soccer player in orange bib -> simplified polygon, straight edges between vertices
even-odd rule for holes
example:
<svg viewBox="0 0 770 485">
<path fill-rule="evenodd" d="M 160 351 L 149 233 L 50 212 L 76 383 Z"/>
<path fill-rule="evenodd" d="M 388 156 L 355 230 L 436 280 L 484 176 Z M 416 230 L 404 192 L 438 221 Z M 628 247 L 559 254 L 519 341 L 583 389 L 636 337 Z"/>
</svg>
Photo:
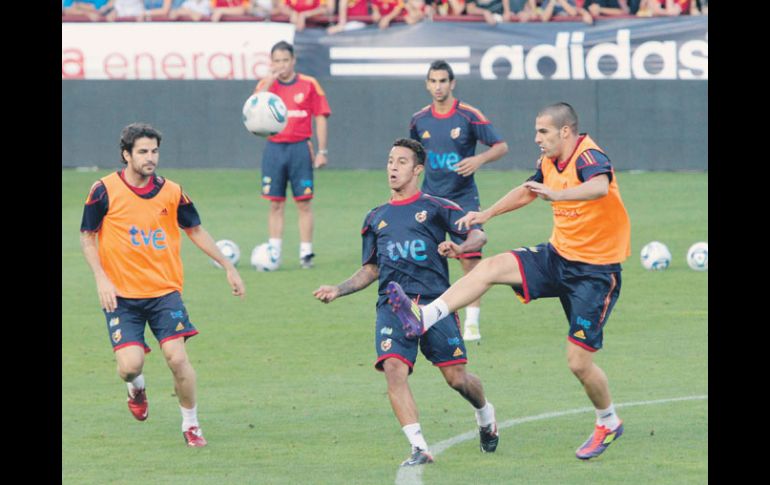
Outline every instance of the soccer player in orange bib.
<svg viewBox="0 0 770 485">
<path fill-rule="evenodd" d="M 199 216 L 192 202 L 179 185 L 156 174 L 161 134 L 148 124 L 132 123 L 122 130 L 120 143 L 122 162 L 127 166 L 94 182 L 86 201 L 81 226 L 81 245 L 86 260 L 94 274 L 101 306 L 105 314 L 108 333 L 116 358 L 119 376 L 128 384 L 128 408 L 137 420 L 144 421 L 149 416 L 143 369 L 145 354 L 151 350 L 144 340 L 145 323 L 149 323 L 172 373 L 182 416 L 182 434 L 189 447 L 201 447 L 207 444 L 198 423 L 196 397 L 196 374 L 189 360 L 185 346 L 186 340 L 199 332 L 191 322 L 181 298 L 183 286 L 183 268 L 181 258 L 181 227 L 195 245 L 224 268 L 234 296 L 244 297 L 245 289 L 239 274 L 231 262 L 220 252 L 213 239 L 201 225 Z"/>
<path fill-rule="evenodd" d="M 391 306 L 404 327 L 407 335 L 413 338 L 422 334 L 441 317 L 457 310 L 477 299 L 495 284 L 510 285 L 524 304 L 536 298 L 559 297 L 570 325 L 567 337 L 567 360 L 570 369 L 582 384 L 596 411 L 595 431 L 576 451 L 577 458 L 585 460 L 598 456 L 623 433 L 623 424 L 615 412 L 606 375 L 593 361 L 593 354 L 602 347 L 604 327 L 619 296 L 621 264 L 630 254 L 630 221 L 620 195 L 616 175 L 608 157 L 589 136 L 578 132 L 578 118 L 573 108 L 564 102 L 542 108 L 537 116 L 535 141 L 542 151 L 535 174 L 484 211 L 471 212 L 456 222 L 460 229 L 487 222 L 492 217 L 521 208 L 539 197 L 552 204 L 554 225 L 550 241 L 533 247 L 515 249 L 486 259 L 426 307 L 420 307 L 408 298 L 398 283 L 390 282 L 388 289 Z"/>
</svg>

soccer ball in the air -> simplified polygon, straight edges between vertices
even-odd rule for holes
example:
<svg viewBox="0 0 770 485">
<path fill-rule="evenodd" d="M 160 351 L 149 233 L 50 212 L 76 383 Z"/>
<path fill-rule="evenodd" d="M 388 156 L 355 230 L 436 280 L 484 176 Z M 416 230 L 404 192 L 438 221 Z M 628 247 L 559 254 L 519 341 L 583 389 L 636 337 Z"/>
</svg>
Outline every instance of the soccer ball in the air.
<svg viewBox="0 0 770 485">
<path fill-rule="evenodd" d="M 268 243 L 263 243 L 255 247 L 251 254 L 251 265 L 258 271 L 274 271 L 278 269 L 281 262 L 280 255 L 277 249 Z"/>
<path fill-rule="evenodd" d="M 669 267 L 671 260 L 671 253 L 665 244 L 657 241 L 653 241 L 644 246 L 641 251 L 641 262 L 643 267 L 648 270 L 664 270 Z"/>
<path fill-rule="evenodd" d="M 708 242 L 697 242 L 688 249 L 687 256 L 687 263 L 692 270 L 699 271 L 704 271 L 708 270 Z"/>
<path fill-rule="evenodd" d="M 249 132 L 259 136 L 267 136 L 276 134 L 282 131 L 286 125 L 288 116 L 288 111 L 282 99 L 274 93 L 263 91 L 252 95 L 247 99 L 243 106 L 242 113 L 242 118 L 244 125 Z"/>
<path fill-rule="evenodd" d="M 240 250 L 237 244 L 230 240 L 224 239 L 216 242 L 216 244 L 220 251 L 225 257 L 231 261 L 233 265 L 237 265 L 240 259 Z M 212 263 L 219 268 L 223 268 L 219 263 L 212 259 Z"/>
</svg>

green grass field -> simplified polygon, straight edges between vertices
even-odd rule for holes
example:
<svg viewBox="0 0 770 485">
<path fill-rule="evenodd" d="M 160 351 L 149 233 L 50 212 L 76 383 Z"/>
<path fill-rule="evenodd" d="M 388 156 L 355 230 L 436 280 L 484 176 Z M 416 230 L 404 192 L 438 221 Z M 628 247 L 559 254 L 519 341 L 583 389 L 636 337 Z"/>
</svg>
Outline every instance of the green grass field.
<svg viewBox="0 0 770 485">
<path fill-rule="evenodd" d="M 83 202 L 93 181 L 106 173 L 62 171 L 62 482 L 68 484 L 392 484 L 410 448 L 387 402 L 385 378 L 371 367 L 375 357 L 373 338 L 376 285 L 325 306 L 311 296 L 320 284 L 336 284 L 351 275 L 360 265 L 360 227 L 367 211 L 390 197 L 384 172 L 329 170 L 316 173 L 316 269 L 299 270 L 296 210 L 288 206 L 282 269 L 274 273 L 257 273 L 247 265 L 251 248 L 267 239 L 266 202 L 258 197 L 258 171 L 168 170 L 160 173 L 182 184 L 197 205 L 204 225 L 215 238 L 236 240 L 243 254 L 239 267 L 248 290 L 245 301 L 232 297 L 224 276 L 187 238 L 183 244 L 186 307 L 201 334 L 188 341 L 188 350 L 198 375 L 199 417 L 210 446 L 202 449 L 185 448 L 172 380 L 156 341 L 146 332 L 151 351 L 144 366 L 151 412 L 147 422 L 134 421 L 125 405 L 125 386 L 118 377 L 93 279 L 80 251 L 78 237 Z M 624 266 L 622 293 L 605 331 L 605 346 L 596 359 L 608 374 L 615 404 L 708 395 L 708 273 L 689 270 L 684 259 L 690 243 L 708 240 L 708 173 L 619 173 L 619 183 L 632 223 L 632 255 Z M 580 463 L 573 452 L 592 430 L 594 414 L 590 411 L 517 424 L 502 429 L 498 452 L 481 456 L 476 438 L 455 444 L 436 456 L 436 464 L 426 467 L 420 480 L 427 484 L 597 484 L 609 483 L 702 484 L 708 482 L 708 399 L 704 398 L 620 408 L 626 434 L 599 459 Z M 483 299 L 481 321 L 483 341 L 468 345 L 469 370 L 480 377 L 500 423 L 545 413 L 575 410 L 591 405 L 564 361 L 567 324 L 557 298 L 522 305 L 507 287 L 495 287 Z M 472 409 L 420 354 L 410 382 L 421 414 L 420 422 L 430 445 L 476 429 Z M 549 205 L 540 201 L 487 223 L 486 255 L 546 241 L 551 230 Z M 523 172 L 483 171 L 478 177 L 483 204 L 488 206 L 530 174 Z M 640 247 L 653 239 L 666 243 L 673 254 L 672 266 L 664 272 L 646 272 L 639 263 Z M 459 264 L 451 262 L 452 280 L 460 274 Z"/>
</svg>

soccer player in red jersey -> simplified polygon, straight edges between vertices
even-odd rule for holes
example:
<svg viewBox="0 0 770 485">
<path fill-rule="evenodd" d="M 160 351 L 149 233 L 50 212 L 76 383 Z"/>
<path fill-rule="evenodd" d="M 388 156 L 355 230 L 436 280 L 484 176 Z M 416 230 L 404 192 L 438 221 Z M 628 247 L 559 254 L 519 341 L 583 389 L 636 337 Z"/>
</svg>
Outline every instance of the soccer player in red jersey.
<svg viewBox="0 0 770 485">
<path fill-rule="evenodd" d="M 255 92 L 267 91 L 277 94 L 284 102 L 288 110 L 288 121 L 286 127 L 279 133 L 268 138 L 262 161 L 262 197 L 270 201 L 270 210 L 268 219 L 269 241 L 280 259 L 287 183 L 291 184 L 293 196 L 299 215 L 300 253 L 300 266 L 304 269 L 312 268 L 313 262 L 312 237 L 314 220 L 311 205 L 314 192 L 313 169 L 327 165 L 327 119 L 331 112 L 324 92 L 316 78 L 295 72 L 296 59 L 293 46 L 282 40 L 271 48 L 271 72 L 256 85 Z M 315 154 L 311 140 L 312 132 L 312 120 L 314 120 L 319 147 Z"/>
</svg>

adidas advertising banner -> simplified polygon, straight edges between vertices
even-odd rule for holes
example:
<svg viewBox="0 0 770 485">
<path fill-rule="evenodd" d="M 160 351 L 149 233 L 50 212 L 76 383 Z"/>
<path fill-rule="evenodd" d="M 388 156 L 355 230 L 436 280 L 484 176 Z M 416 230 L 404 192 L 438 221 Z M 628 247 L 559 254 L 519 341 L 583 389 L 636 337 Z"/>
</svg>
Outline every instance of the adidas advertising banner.
<svg viewBox="0 0 770 485">
<path fill-rule="evenodd" d="M 98 23 L 64 22 L 62 26 L 62 79 L 116 80 L 255 80 L 264 76 L 269 68 L 271 47 L 278 41 L 294 42 L 294 26 L 286 23 L 250 22 L 138 22 Z"/>
<path fill-rule="evenodd" d="M 708 17 L 683 17 L 672 18 L 641 18 L 598 21 L 592 26 L 576 22 L 526 23 L 504 23 L 491 27 L 485 23 L 462 22 L 425 22 L 410 26 L 401 23 L 380 31 L 376 25 L 329 36 L 323 30 L 309 29 L 294 35 L 299 54 L 298 69 L 317 77 L 424 77 L 431 60 L 444 59 L 451 64 L 456 75 L 492 80 L 602 80 L 708 80 Z"/>
</svg>

